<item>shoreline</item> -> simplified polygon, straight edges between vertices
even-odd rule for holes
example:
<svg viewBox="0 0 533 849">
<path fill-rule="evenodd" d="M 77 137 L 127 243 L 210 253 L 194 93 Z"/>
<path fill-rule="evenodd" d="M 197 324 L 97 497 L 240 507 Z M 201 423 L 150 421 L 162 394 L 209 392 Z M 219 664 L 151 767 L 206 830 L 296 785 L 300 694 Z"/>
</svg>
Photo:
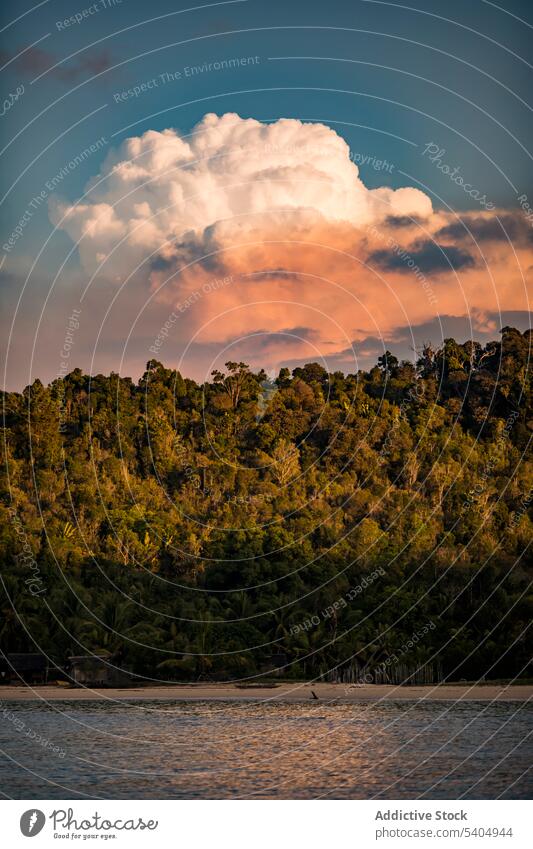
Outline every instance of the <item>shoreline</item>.
<svg viewBox="0 0 533 849">
<path fill-rule="evenodd" d="M 240 687 L 229 684 L 178 684 L 158 686 L 142 686 L 127 688 L 105 688 L 67 687 L 55 685 L 15 686 L 6 685 L 0 686 L 0 704 L 5 701 L 133 701 L 154 700 L 184 702 L 217 701 L 248 702 L 322 703 L 334 702 L 346 703 L 394 701 L 526 701 L 533 698 L 533 684 L 444 684 L 413 686 L 387 685 L 359 685 L 295 682 L 278 684 L 267 687 Z M 313 698 L 312 691 L 317 695 L 318 699 Z"/>
</svg>

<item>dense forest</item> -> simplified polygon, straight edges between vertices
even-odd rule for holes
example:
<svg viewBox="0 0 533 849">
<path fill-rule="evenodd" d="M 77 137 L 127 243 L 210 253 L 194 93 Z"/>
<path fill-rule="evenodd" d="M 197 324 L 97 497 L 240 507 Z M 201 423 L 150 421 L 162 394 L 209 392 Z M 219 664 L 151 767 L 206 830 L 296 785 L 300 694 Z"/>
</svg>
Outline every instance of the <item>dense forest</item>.
<svg viewBox="0 0 533 849">
<path fill-rule="evenodd" d="M 394 680 L 393 668 L 431 668 L 434 676 L 456 679 L 531 677 L 527 626 L 531 623 L 532 431 L 531 333 L 505 327 L 498 340 L 485 345 L 448 339 L 437 350 L 427 343 L 411 361 L 399 361 L 387 350 L 370 371 L 328 373 L 315 362 L 270 378 L 232 361 L 203 386 L 152 359 L 138 383 L 116 374 L 89 376 L 77 369 L 45 388 L 38 379 L 21 393 L 3 393 L 4 429 L 0 508 L 2 579 L 0 643 L 3 652 L 45 652 L 60 668 L 68 656 L 107 651 L 139 677 L 165 680 L 244 679 L 273 673 L 298 679 L 328 676 L 353 681 L 354 670 L 363 669 L 371 680 Z"/>
</svg>

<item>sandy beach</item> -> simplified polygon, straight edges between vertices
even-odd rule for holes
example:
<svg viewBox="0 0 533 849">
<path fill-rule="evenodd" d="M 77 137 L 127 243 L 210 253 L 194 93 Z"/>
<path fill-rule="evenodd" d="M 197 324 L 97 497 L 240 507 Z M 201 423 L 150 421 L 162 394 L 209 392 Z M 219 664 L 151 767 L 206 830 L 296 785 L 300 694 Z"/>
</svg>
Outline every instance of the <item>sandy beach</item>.
<svg viewBox="0 0 533 849">
<path fill-rule="evenodd" d="M 109 688 L 102 689 L 74 688 L 55 685 L 29 687 L 19 686 L 4 686 L 0 688 L 0 701 L 15 700 L 24 701 L 31 700 L 54 701 L 105 700 L 116 701 L 145 700 L 207 701 L 250 701 L 313 702 L 315 693 L 319 701 L 328 702 L 343 701 L 341 702 L 442 700 L 451 701 L 467 700 L 494 701 L 525 701 L 533 697 L 533 685 L 508 685 L 488 684 L 484 685 L 452 684 L 417 686 L 409 687 L 382 685 L 353 685 L 322 683 L 296 683 L 282 683 L 269 687 L 238 686 L 225 684 L 208 684 L 134 687 L 121 689 Z"/>
</svg>

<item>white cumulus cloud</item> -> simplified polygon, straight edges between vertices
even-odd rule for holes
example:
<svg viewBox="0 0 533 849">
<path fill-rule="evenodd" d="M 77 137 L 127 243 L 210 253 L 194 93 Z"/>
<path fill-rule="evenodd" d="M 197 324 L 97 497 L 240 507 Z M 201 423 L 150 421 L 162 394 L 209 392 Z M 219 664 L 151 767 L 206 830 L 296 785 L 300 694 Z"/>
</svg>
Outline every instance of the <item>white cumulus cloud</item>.
<svg viewBox="0 0 533 849">
<path fill-rule="evenodd" d="M 416 188 L 370 190 L 364 185 L 345 141 L 327 125 L 283 118 L 269 125 L 231 113 L 220 116 L 208 113 L 186 138 L 175 130 L 149 131 L 141 136 L 127 139 L 119 149 L 108 154 L 99 174 L 88 186 L 89 192 L 84 201 L 74 205 L 55 198 L 51 208 L 51 218 L 79 244 L 80 257 L 85 270 L 92 273 L 101 262 L 105 274 L 122 278 L 150 255 L 191 261 L 191 244 L 201 257 L 203 248 L 213 250 L 214 234 L 223 232 L 225 241 L 237 238 L 251 228 L 258 230 L 264 222 L 270 229 L 287 211 L 298 228 L 311 216 L 332 223 L 346 223 L 359 227 L 393 216 L 429 217 L 432 211 L 430 198 Z"/>
</svg>

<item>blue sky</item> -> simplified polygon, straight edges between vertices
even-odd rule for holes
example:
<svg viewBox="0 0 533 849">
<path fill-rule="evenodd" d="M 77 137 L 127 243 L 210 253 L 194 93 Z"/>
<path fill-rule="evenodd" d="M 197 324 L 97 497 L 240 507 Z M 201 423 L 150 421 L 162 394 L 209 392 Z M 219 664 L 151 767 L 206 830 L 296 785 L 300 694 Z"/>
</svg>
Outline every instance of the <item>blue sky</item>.
<svg viewBox="0 0 533 849">
<path fill-rule="evenodd" d="M 67 155 L 102 135 L 121 141 L 128 133 L 174 126 L 186 132 L 208 111 L 236 111 L 243 116 L 269 120 L 287 116 L 326 121 L 337 127 L 354 150 L 388 159 L 398 165 L 390 183 L 402 184 L 399 168 L 428 184 L 447 202 L 465 209 L 467 198 L 444 178 L 436 185 L 430 165 L 420 157 L 419 147 L 432 140 L 479 185 L 486 187 L 497 203 L 513 203 L 515 196 L 510 183 L 527 191 L 529 159 L 513 136 L 527 148 L 532 115 L 519 99 L 528 100 L 528 28 L 488 3 L 424 2 L 422 14 L 391 3 L 357 2 L 247 2 L 210 4 L 191 12 L 192 3 L 137 2 L 125 0 L 59 32 L 56 25 L 64 18 L 89 8 L 91 4 L 49 1 L 10 26 L 8 21 L 21 14 L 22 3 L 3 3 L 4 52 L 12 54 L 48 34 L 36 47 L 50 54 L 51 65 L 78 51 L 82 51 L 31 85 L 36 76 L 22 56 L 5 70 L 2 87 L 6 94 L 21 82 L 28 87 L 8 127 L 2 126 L 4 144 L 21 131 L 5 160 L 3 191 L 8 189 L 12 172 L 18 173 L 44 146 L 51 145 L 18 183 L 13 211 L 20 209 L 21 198 L 30 197 L 37 183 L 61 168 Z M 111 95 L 166 72 L 240 55 L 260 57 L 259 65 L 197 76 L 163 86 L 126 103 L 115 104 Z M 92 56 L 109 64 L 95 79 L 79 65 Z M 68 188 L 73 195 L 80 191 L 95 163 L 70 178 Z M 528 3 L 505 3 L 506 12 L 528 17 Z M 364 173 L 370 184 L 380 182 L 371 168 Z M 441 20 L 443 16 L 458 20 L 461 27 Z M 62 80 L 57 77 L 70 71 L 72 79 Z"/>
</svg>

